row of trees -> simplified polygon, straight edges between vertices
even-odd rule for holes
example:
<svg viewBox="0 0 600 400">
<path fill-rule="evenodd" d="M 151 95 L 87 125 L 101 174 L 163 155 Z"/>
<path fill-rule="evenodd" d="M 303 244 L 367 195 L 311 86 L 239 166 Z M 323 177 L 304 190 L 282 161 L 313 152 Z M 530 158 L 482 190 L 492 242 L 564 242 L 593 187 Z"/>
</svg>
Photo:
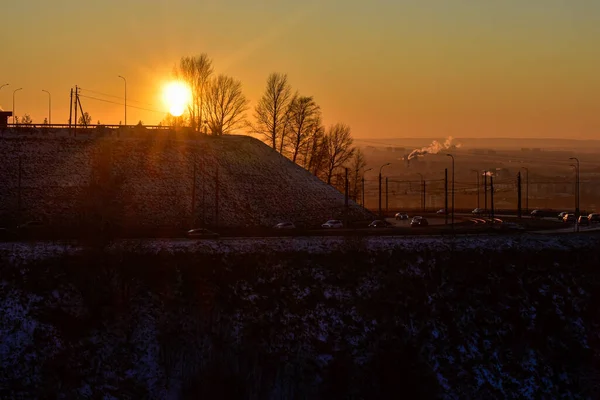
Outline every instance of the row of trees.
<svg viewBox="0 0 600 400">
<path fill-rule="evenodd" d="M 255 107 L 254 114 L 255 121 L 251 126 L 252 132 L 259 135 L 275 150 L 289 158 L 326 182 L 340 188 L 345 185 L 344 167 L 350 168 L 351 195 L 356 200 L 359 193 L 359 174 L 366 164 L 362 152 L 354 147 L 350 127 L 343 123 L 337 123 L 325 128 L 322 122 L 322 114 L 321 109 L 312 96 L 305 96 L 293 91 L 286 74 L 272 73 L 267 79 L 265 91 Z"/>
<path fill-rule="evenodd" d="M 181 117 L 168 116 L 161 124 L 168 125 L 188 126 L 194 130 L 219 135 L 228 134 L 240 129 L 247 129 L 259 136 L 275 150 L 309 171 L 326 182 L 342 189 L 345 182 L 344 166 L 350 168 L 351 196 L 356 199 L 359 193 L 359 175 L 365 164 L 364 156 L 353 144 L 350 127 L 342 123 L 336 123 L 326 128 L 323 124 L 321 108 L 311 96 L 305 96 L 293 91 L 286 74 L 273 73 L 268 76 L 265 91 L 254 108 L 254 123 L 247 122 L 248 100 L 242 92 L 242 85 L 240 81 L 223 74 L 215 75 L 212 60 L 205 54 L 193 57 L 182 57 L 173 70 L 174 77 L 186 83 L 191 90 L 192 98 L 185 115 Z"/>
<path fill-rule="evenodd" d="M 14 123 L 20 125 L 33 125 L 33 120 L 30 115 L 26 113 L 21 117 L 15 116 Z M 88 112 L 83 113 L 85 114 L 79 116 L 78 120 L 78 124 L 83 125 L 91 125 L 92 119 Z M 48 118 L 44 118 L 42 125 L 49 125 Z"/>
</svg>

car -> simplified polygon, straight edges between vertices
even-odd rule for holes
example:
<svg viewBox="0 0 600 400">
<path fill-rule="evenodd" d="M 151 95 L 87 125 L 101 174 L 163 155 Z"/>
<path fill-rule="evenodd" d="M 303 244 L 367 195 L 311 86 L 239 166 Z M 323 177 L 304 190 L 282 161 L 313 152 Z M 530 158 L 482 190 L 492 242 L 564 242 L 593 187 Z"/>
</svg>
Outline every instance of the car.
<svg viewBox="0 0 600 400">
<path fill-rule="evenodd" d="M 568 212 L 562 212 L 558 214 L 558 219 L 562 221 L 564 217 L 564 216 L 568 214 Z"/>
<path fill-rule="evenodd" d="M 567 223 L 576 222 L 576 219 L 575 214 L 571 213 L 567 214 L 563 217 L 563 222 Z"/>
<path fill-rule="evenodd" d="M 384 228 L 389 226 L 390 224 L 387 222 L 383 220 L 373 220 L 368 226 L 368 227 L 373 228 Z"/>
<path fill-rule="evenodd" d="M 274 229 L 287 230 L 296 229 L 296 227 L 293 223 L 289 222 L 282 222 L 277 224 L 273 227 Z"/>
<path fill-rule="evenodd" d="M 588 215 L 588 219 L 590 223 L 596 223 L 600 222 L 600 214 L 598 213 L 592 213 Z"/>
<path fill-rule="evenodd" d="M 480 215 L 484 213 L 485 211 L 484 209 L 480 208 L 475 208 L 472 212 L 472 214 L 476 215 Z"/>
<path fill-rule="evenodd" d="M 428 226 L 428 222 L 425 218 L 418 216 L 413 218 L 410 224 L 411 227 L 421 227 Z"/>
<path fill-rule="evenodd" d="M 409 218 L 408 214 L 404 213 L 396 213 L 395 215 L 395 219 L 398 220 L 408 220 Z"/>
<path fill-rule="evenodd" d="M 446 211 L 443 209 L 438 210 L 436 213 L 439 214 L 446 214 Z"/>
<path fill-rule="evenodd" d="M 328 221 L 320 226 L 323 228 L 330 229 L 339 228 L 343 228 L 343 224 L 341 221 L 337 220 L 328 220 Z"/>
<path fill-rule="evenodd" d="M 532 218 L 537 218 L 552 217 L 556 217 L 557 213 L 555 211 L 549 210 L 543 210 L 535 209 L 537 210 L 533 210 L 530 215 L 531 215 Z"/>
<path fill-rule="evenodd" d="M 590 222 L 588 216 L 579 216 L 578 221 L 577 219 L 577 224 L 580 225 L 589 225 Z"/>
<path fill-rule="evenodd" d="M 196 229 L 192 229 L 187 232 L 187 236 L 191 238 L 218 238 L 220 235 L 217 233 L 204 228 L 194 228 Z"/>
</svg>

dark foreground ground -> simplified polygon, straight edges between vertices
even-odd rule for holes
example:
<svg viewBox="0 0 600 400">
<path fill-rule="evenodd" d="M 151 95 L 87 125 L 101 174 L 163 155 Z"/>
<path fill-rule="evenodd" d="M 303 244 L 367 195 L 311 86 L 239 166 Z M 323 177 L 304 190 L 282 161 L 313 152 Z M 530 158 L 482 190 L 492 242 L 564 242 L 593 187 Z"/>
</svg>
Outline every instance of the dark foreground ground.
<svg viewBox="0 0 600 400">
<path fill-rule="evenodd" d="M 0 399 L 70 398 L 139 399 L 188 399 L 205 398 L 242 399 L 433 398 L 460 399 L 549 398 L 598 398 L 600 394 L 600 310 L 598 306 L 600 254 L 598 237 L 495 237 L 481 238 L 360 238 L 244 239 L 221 242 L 170 241 L 122 242 L 99 249 L 56 244 L 0 244 Z"/>
</svg>

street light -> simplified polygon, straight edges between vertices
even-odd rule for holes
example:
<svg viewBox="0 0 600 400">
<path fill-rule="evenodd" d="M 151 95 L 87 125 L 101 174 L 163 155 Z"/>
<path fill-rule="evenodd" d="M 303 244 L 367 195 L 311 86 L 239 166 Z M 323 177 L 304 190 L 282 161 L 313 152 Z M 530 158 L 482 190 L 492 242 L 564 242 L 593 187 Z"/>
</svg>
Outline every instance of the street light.
<svg viewBox="0 0 600 400">
<path fill-rule="evenodd" d="M 455 160 L 453 155 L 452 154 L 448 154 L 446 155 L 452 158 L 452 226 L 454 229 L 454 223 L 455 203 Z"/>
<path fill-rule="evenodd" d="M 480 207 L 480 195 L 479 176 L 479 170 L 473 169 L 471 169 L 471 172 L 475 172 L 476 174 L 476 178 L 477 196 L 477 209 L 481 208 Z"/>
<path fill-rule="evenodd" d="M 362 207 L 365 208 L 365 181 L 364 177 L 365 173 L 373 169 L 374 168 L 369 168 L 365 170 L 364 169 L 362 176 Z"/>
<path fill-rule="evenodd" d="M 423 212 L 425 208 L 424 203 L 425 205 L 424 196 L 423 186 L 424 178 L 422 174 L 417 172 L 416 175 L 417 173 L 420 177 L 421 181 L 421 191 L 420 189 L 421 195 L 421 205 Z"/>
<path fill-rule="evenodd" d="M 15 93 L 20 90 L 22 90 L 22 88 L 18 88 L 13 91 L 13 104 L 12 108 L 13 116 L 13 124 L 15 124 L 16 113 L 15 110 Z"/>
<path fill-rule="evenodd" d="M 529 200 L 529 183 L 528 179 L 529 171 L 527 167 L 520 167 L 526 171 L 526 213 L 529 214 L 529 208 L 528 204 Z"/>
<path fill-rule="evenodd" d="M 8 83 L 0 85 L 0 90 L 5 86 L 6 86 L 10 85 Z"/>
<path fill-rule="evenodd" d="M 576 219 L 577 221 L 579 217 L 580 207 L 580 199 L 579 201 L 580 193 L 580 163 L 577 157 L 570 157 L 569 160 L 573 160 L 576 161 L 576 165 L 574 165 L 576 169 L 576 173 L 575 196 L 575 208 L 576 206 L 575 213 Z M 579 230 L 579 225 L 576 220 L 577 230 L 578 232 Z"/>
<path fill-rule="evenodd" d="M 51 125 L 51 96 L 50 92 L 46 90 L 43 90 L 41 91 L 47 93 L 49 97 L 48 96 L 49 101 L 48 106 L 48 125 Z"/>
<path fill-rule="evenodd" d="M 379 174 L 379 213 L 380 219 L 382 216 L 382 206 L 381 202 L 382 198 L 381 196 L 382 186 L 382 169 L 386 166 L 388 166 L 392 164 L 390 163 L 386 163 L 380 167 Z"/>
<path fill-rule="evenodd" d="M 123 76 L 119 75 L 118 77 L 124 80 L 124 123 L 126 127 L 127 125 L 127 82 L 125 78 Z"/>
</svg>

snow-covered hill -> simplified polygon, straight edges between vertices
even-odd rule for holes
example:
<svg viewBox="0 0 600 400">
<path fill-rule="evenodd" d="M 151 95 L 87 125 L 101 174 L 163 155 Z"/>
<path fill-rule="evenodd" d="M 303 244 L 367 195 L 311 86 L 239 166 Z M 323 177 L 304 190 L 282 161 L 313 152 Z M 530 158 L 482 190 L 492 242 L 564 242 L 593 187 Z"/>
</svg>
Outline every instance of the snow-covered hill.
<svg viewBox="0 0 600 400">
<path fill-rule="evenodd" d="M 116 136 L 80 135 L 76 137 L 31 135 L 16 135 L 5 132 L 0 138 L 0 156 L 3 166 L 0 170 L 0 219 L 16 221 L 19 204 L 22 211 L 21 221 L 40 219 L 54 225 L 76 225 L 85 219 L 108 220 L 129 227 L 184 226 L 203 224 L 224 227 L 244 227 L 271 226 L 284 220 L 309 225 L 318 225 L 331 218 L 342 218 L 345 212 L 343 195 L 254 138 L 243 136 L 225 136 L 219 137 L 193 136 L 183 133 L 144 131 L 135 134 Z M 372 218 L 370 214 L 350 200 L 348 216 L 351 220 Z"/>
</svg>

